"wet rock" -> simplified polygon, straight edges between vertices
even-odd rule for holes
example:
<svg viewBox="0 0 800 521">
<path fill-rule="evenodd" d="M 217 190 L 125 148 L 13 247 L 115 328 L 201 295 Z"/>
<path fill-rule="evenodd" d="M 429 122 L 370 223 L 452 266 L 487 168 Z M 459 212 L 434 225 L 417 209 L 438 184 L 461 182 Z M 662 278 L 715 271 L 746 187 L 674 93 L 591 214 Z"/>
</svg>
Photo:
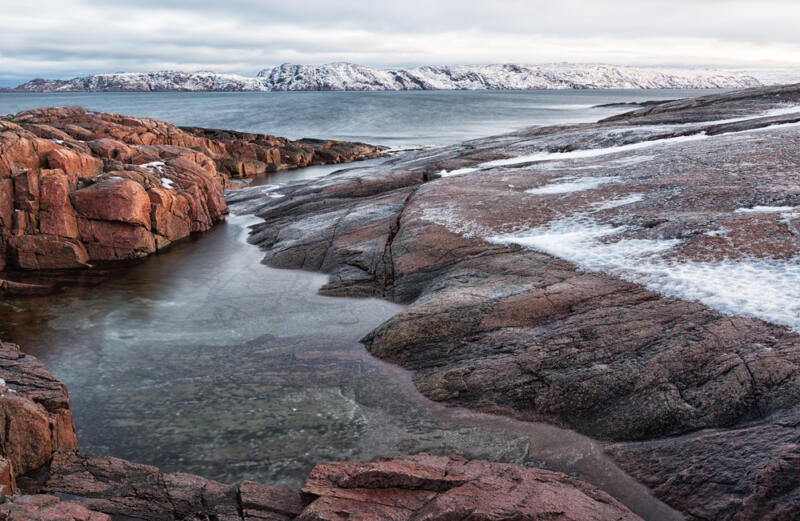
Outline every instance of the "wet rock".
<svg viewBox="0 0 800 521">
<path fill-rule="evenodd" d="M 151 520 L 215 519 L 236 521 L 341 520 L 472 519 L 488 521 L 502 519 L 536 520 L 546 518 L 587 521 L 636 520 L 641 519 L 608 495 L 589 485 L 559 473 L 485 461 L 430 455 L 406 456 L 374 462 L 345 462 L 320 464 L 312 472 L 301 492 L 246 482 L 233 487 L 185 474 L 165 474 L 150 466 L 134 464 L 123 460 L 70 453 L 55 454 L 46 474 L 24 492 L 58 494 L 92 511 L 106 513 L 115 518 Z"/>
<path fill-rule="evenodd" d="M 744 520 L 784 520 L 797 519 L 800 514 L 800 410 L 796 407 L 788 411 L 778 413 L 765 421 L 732 429 L 703 432 L 676 439 L 670 438 L 645 442 L 616 444 L 608 451 L 622 467 L 633 476 L 653 488 L 658 496 L 686 513 L 690 520 L 719 519 Z"/>
<path fill-rule="evenodd" d="M 53 285 L 24 283 L 0 279 L 0 295 L 17 296 L 48 295 L 54 290 Z"/>
<path fill-rule="evenodd" d="M 76 240 L 44 235 L 23 235 L 15 237 L 11 237 L 8 241 L 11 250 L 10 257 L 15 266 L 24 270 L 38 270 L 82 268 L 89 267 L 89 255 L 84 244 Z"/>
<path fill-rule="evenodd" d="M 797 324 L 794 301 L 763 299 L 747 284 L 772 284 L 794 269 L 800 242 L 795 226 L 800 200 L 796 189 L 798 118 L 784 104 L 800 102 L 800 86 L 789 86 L 665 103 L 595 124 L 530 129 L 439 150 L 406 154 L 380 170 L 345 172 L 282 190 L 283 199 L 245 202 L 264 222 L 254 227 L 251 241 L 265 248 L 265 262 L 277 266 L 320 270 L 331 275 L 326 291 L 339 295 L 376 295 L 411 304 L 364 339 L 369 352 L 415 371 L 415 385 L 431 399 L 523 419 L 554 423 L 613 443 L 610 454 L 669 504 L 698 519 L 790 519 L 800 496 L 790 464 L 799 454 L 794 426 L 782 426 L 782 438 L 770 434 L 775 427 L 769 419 L 786 415 L 800 403 L 800 335 L 788 325 Z M 749 457 L 736 442 L 745 428 L 760 457 Z M 725 449 L 703 448 L 710 435 Z M 741 288 L 742 295 L 728 295 L 731 284 Z M 776 276 L 763 278 L 760 269 L 772 269 Z M 763 114 L 779 107 L 784 115 Z"/>
<path fill-rule="evenodd" d="M 315 499 L 297 519 L 302 520 L 434 520 L 457 519 L 491 520 L 508 519 L 531 520 L 545 519 L 582 520 L 635 520 L 640 518 L 606 494 L 588 485 L 558 473 L 510 465 L 439 456 L 419 455 L 369 463 L 351 462 L 320 464 L 312 472 L 303 490 L 304 494 Z"/>
</svg>

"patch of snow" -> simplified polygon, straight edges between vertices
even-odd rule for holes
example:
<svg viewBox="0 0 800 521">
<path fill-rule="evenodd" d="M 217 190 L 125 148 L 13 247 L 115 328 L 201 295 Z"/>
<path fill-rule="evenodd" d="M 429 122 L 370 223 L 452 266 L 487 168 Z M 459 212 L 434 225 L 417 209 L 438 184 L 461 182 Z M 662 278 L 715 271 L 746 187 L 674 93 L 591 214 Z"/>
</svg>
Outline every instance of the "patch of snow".
<svg viewBox="0 0 800 521">
<path fill-rule="evenodd" d="M 800 330 L 800 259 L 785 261 L 749 258 L 740 260 L 706 263 L 691 261 L 681 262 L 663 259 L 662 254 L 681 243 L 678 239 L 665 240 L 627 239 L 617 237 L 628 227 L 616 227 L 593 222 L 582 215 L 550 223 L 543 227 L 520 233 L 493 236 L 486 240 L 499 244 L 515 244 L 568 260 L 587 272 L 605 272 L 642 285 L 661 294 L 698 302 L 724 313 L 752 317 Z"/>
<path fill-rule="evenodd" d="M 438 173 L 442 177 L 450 177 L 454 176 L 461 175 L 477 171 L 479 169 L 476 167 L 468 167 L 449 171 L 443 169 Z"/>
<path fill-rule="evenodd" d="M 60 145 L 62 145 L 66 142 L 64 140 L 56 139 L 50 139 L 50 141 Z"/>
<path fill-rule="evenodd" d="M 439 206 L 426 206 L 423 210 L 422 219 L 443 226 L 452 232 L 457 233 L 467 238 L 486 236 L 491 233 L 489 229 L 474 222 L 465 220 L 459 216 L 456 204 L 446 204 Z"/>
<path fill-rule="evenodd" d="M 800 122 L 794 123 L 775 123 L 765 127 L 711 136 L 701 132 L 692 135 L 642 141 L 622 145 L 600 148 L 581 149 L 564 152 L 548 152 L 544 151 L 526 155 L 490 161 L 480 164 L 470 170 L 483 169 L 539 162 L 591 158 L 649 148 L 656 146 L 681 144 L 715 137 L 775 130 L 800 126 Z M 464 172 L 458 171 L 446 172 L 447 177 L 455 174 Z M 620 161 L 623 166 L 628 158 L 620 158 L 614 161 Z M 644 160 L 649 160 L 653 156 L 636 156 Z M 633 165 L 639 160 L 634 160 Z"/>
<path fill-rule="evenodd" d="M 576 192 L 594 189 L 599 187 L 605 184 L 619 182 L 619 179 L 614 177 L 585 177 L 581 178 L 570 177 L 566 178 L 560 178 L 557 180 L 565 180 L 558 183 L 551 183 L 532 189 L 526 190 L 527 194 L 540 195 L 559 194 Z"/>
<path fill-rule="evenodd" d="M 140 166 L 146 168 L 152 172 L 158 174 L 162 173 L 166 165 L 163 161 L 155 161 L 139 165 Z"/>
<path fill-rule="evenodd" d="M 383 70 L 351 63 L 340 62 L 320 65 L 285 64 L 261 71 L 258 75 L 268 90 L 406 90 L 561 89 L 609 88 L 704 88 L 759 86 L 760 82 L 753 77 L 731 72 L 660 70 L 597 64 L 567 64 L 563 63 L 535 65 L 499 64 L 471 66 L 455 65 L 425 66 L 407 69 Z M 563 105 L 557 109 L 577 109 L 576 105 Z"/>
<path fill-rule="evenodd" d="M 174 189 L 174 181 L 170 179 L 161 177 L 161 183 L 163 187 L 172 190 Z"/>
<path fill-rule="evenodd" d="M 703 133 L 698 133 L 693 135 L 645 141 L 610 147 L 589 149 L 582 149 L 565 152 L 539 152 L 532 154 L 486 162 L 479 165 L 480 168 L 490 168 L 498 166 L 507 166 L 525 163 L 543 161 L 589 158 L 647 148 L 660 145 L 669 145 L 678 144 L 706 139 L 710 137 Z"/>
<path fill-rule="evenodd" d="M 800 207 L 784 206 L 756 206 L 749 208 L 740 208 L 735 210 L 734 213 L 777 213 L 792 212 L 796 210 L 800 210 Z"/>
<path fill-rule="evenodd" d="M 611 209 L 631 204 L 642 201 L 644 198 L 643 194 L 639 193 L 635 193 L 627 196 L 593 204 L 594 210 L 602 210 Z"/>
</svg>

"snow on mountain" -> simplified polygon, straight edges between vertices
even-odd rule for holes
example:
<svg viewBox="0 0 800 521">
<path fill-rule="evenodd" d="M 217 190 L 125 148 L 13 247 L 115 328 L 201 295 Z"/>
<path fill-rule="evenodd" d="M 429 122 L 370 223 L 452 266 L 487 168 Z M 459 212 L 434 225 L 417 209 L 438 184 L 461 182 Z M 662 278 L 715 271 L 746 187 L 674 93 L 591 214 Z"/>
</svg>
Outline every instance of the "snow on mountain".
<svg viewBox="0 0 800 521">
<path fill-rule="evenodd" d="M 349 63 L 333 63 L 319 66 L 284 64 L 272 69 L 265 69 L 258 74 L 269 90 L 449 90 L 516 89 L 520 90 L 539 89 L 605 89 L 620 88 L 641 89 L 664 88 L 740 88 L 760 86 L 760 82 L 752 76 L 712 71 L 673 71 L 595 64 L 564 64 L 525 65 L 503 64 L 476 66 L 426 66 L 408 69 L 382 70 Z"/>
<path fill-rule="evenodd" d="M 221 74 L 210 72 L 157 71 L 145 73 L 111 73 L 77 77 L 70 80 L 58 80 L 36 79 L 18 86 L 16 90 L 31 92 L 143 92 L 150 91 L 250 91 L 267 90 L 259 79 L 231 74 Z"/>
<path fill-rule="evenodd" d="M 343 90 L 366 91 L 391 90 L 478 90 L 585 89 L 629 89 L 742 88 L 760 86 L 761 82 L 751 75 L 719 71 L 665 70 L 597 64 L 570 64 L 564 63 L 537 65 L 502 64 L 473 66 L 460 65 L 438 66 L 425 66 L 407 69 L 382 70 L 350 63 L 340 62 L 322 65 L 308 65 L 286 64 L 259 72 L 256 78 L 209 72 L 162 71 L 147 73 L 122 73 L 85 76 L 66 80 L 36 79 L 19 86 L 16 90 L 31 92 L 70 91 L 306 91 Z"/>
</svg>

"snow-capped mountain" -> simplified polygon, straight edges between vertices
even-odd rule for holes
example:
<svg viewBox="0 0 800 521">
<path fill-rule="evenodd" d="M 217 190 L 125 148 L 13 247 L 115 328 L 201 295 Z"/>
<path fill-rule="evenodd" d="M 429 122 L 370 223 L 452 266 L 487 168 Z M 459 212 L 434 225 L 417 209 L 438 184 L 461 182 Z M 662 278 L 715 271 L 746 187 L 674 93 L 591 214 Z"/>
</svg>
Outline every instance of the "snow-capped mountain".
<svg viewBox="0 0 800 521">
<path fill-rule="evenodd" d="M 408 69 L 382 70 L 349 63 L 333 63 L 319 66 L 287 64 L 259 72 L 269 90 L 450 90 L 515 89 L 519 90 L 542 89 L 597 89 L 708 88 L 739 88 L 761 86 L 760 82 L 753 76 L 710 71 L 670 71 L 597 64 L 565 64 L 525 65 L 505 64 L 478 66 L 426 66 Z"/>
<path fill-rule="evenodd" d="M 36 79 L 19 86 L 16 90 L 31 92 L 70 91 L 290 91 L 343 90 L 364 91 L 393 90 L 506 90 L 559 89 L 637 89 L 740 88 L 760 86 L 761 82 L 751 75 L 718 71 L 665 70 L 597 64 L 570 64 L 564 63 L 537 65 L 504 64 L 472 66 L 459 65 L 441 66 L 425 66 L 407 69 L 382 70 L 350 63 L 333 63 L 322 65 L 308 65 L 286 64 L 259 72 L 256 78 L 209 72 L 162 71 L 147 73 L 122 73 L 85 76 L 66 80 L 52 80 Z"/>
<path fill-rule="evenodd" d="M 36 79 L 18 86 L 15 90 L 30 92 L 135 92 L 158 91 L 253 91 L 266 90 L 261 79 L 230 74 L 221 74 L 210 72 L 157 71 L 145 73 L 117 73 L 82 76 L 67 80 Z"/>
</svg>

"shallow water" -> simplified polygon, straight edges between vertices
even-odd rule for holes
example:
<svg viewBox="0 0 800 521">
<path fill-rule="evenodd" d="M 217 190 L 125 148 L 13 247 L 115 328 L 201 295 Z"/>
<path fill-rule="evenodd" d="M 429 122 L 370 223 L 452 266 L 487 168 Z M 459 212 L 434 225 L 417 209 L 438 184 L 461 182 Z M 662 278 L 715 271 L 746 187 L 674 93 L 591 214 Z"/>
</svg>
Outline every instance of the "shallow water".
<svg viewBox="0 0 800 521">
<path fill-rule="evenodd" d="M 68 286 L 55 297 L 4 300 L 0 305 L 0 337 L 23 344 L 27 352 L 38 356 L 69 389 L 81 451 L 110 455 L 159 466 L 166 471 L 190 472 L 226 482 L 250 479 L 269 484 L 298 487 L 315 463 L 328 460 L 363 459 L 425 451 L 533 465 L 567 472 L 597 484 L 649 519 L 679 519 L 609 461 L 590 439 L 555 427 L 476 413 L 431 402 L 416 391 L 408 372 L 370 356 L 357 339 L 403 308 L 381 300 L 323 297 L 316 293 L 327 277 L 309 272 L 273 269 L 260 264 L 261 251 L 246 242 L 247 226 L 254 218 L 234 215 L 213 230 L 131 266 L 79 277 L 53 276 Z M 308 172 L 299 171 L 282 175 L 303 177 Z"/>
<path fill-rule="evenodd" d="M 262 252 L 246 242 L 247 227 L 255 218 L 236 214 L 236 205 L 226 223 L 138 263 L 74 274 L 47 275 L 64 286 L 59 295 L 43 298 L 9 299 L 0 302 L 0 338 L 21 344 L 26 351 L 39 357 L 69 389 L 81 451 L 109 455 L 160 466 L 163 470 L 194 473 L 229 483 L 249 479 L 269 484 L 299 487 L 315 463 L 328 460 L 363 459 L 424 451 L 538 466 L 566 472 L 596 484 L 649 520 L 680 519 L 679 515 L 667 508 L 605 458 L 599 445 L 575 433 L 542 424 L 515 421 L 431 402 L 416 391 L 408 372 L 370 356 L 357 340 L 403 307 L 380 300 L 323 297 L 316 293 L 327 277 L 307 272 L 273 269 L 261 264 Z M 337 167 L 315 167 L 274 174 L 256 183 L 283 183 L 327 174 Z"/>
</svg>

